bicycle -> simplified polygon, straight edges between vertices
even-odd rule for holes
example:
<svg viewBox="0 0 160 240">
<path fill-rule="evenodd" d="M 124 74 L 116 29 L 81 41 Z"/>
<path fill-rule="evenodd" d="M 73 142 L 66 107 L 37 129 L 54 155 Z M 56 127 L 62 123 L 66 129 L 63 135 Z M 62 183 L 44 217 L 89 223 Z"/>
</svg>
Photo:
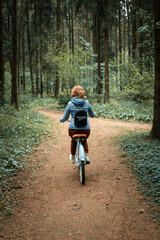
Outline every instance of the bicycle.
<svg viewBox="0 0 160 240">
<path fill-rule="evenodd" d="M 74 135 L 73 136 L 73 137 L 77 143 L 77 147 L 75 156 L 76 162 L 78 168 L 78 172 L 80 175 L 80 180 L 81 184 L 85 184 L 85 164 L 86 166 L 85 153 L 84 148 L 82 143 L 86 138 L 87 137 L 86 134 L 76 134 Z"/>
<path fill-rule="evenodd" d="M 85 164 L 86 166 L 85 153 L 84 148 L 82 142 L 83 141 L 87 138 L 87 135 L 85 134 L 74 134 L 73 137 L 77 143 L 76 152 L 75 157 L 78 170 L 78 173 L 80 173 L 80 180 L 81 184 L 85 184 Z M 68 120 L 66 121 L 70 122 L 70 120 Z"/>
</svg>

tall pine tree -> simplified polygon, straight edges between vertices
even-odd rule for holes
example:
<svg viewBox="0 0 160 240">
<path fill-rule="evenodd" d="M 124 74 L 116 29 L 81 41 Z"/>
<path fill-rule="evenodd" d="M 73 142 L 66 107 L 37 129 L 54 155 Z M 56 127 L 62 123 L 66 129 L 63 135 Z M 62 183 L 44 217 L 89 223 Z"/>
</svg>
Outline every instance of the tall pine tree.
<svg viewBox="0 0 160 240">
<path fill-rule="evenodd" d="M 2 4 L 2 0 L 0 0 L 0 105 L 3 105 L 5 103 L 4 96 L 4 58 L 3 43 L 3 19 Z"/>
<path fill-rule="evenodd" d="M 151 136 L 160 139 L 160 1 L 158 0 L 154 0 L 154 4 L 155 26 L 155 75 L 154 94 L 154 112 L 153 125 L 151 133 Z"/>
<path fill-rule="evenodd" d="M 12 31 L 12 53 L 11 68 L 11 72 L 12 76 L 11 81 L 11 103 L 13 106 L 14 104 L 16 108 L 18 108 L 18 104 L 17 87 L 17 0 L 12 0 L 12 21 L 11 25 Z"/>
</svg>

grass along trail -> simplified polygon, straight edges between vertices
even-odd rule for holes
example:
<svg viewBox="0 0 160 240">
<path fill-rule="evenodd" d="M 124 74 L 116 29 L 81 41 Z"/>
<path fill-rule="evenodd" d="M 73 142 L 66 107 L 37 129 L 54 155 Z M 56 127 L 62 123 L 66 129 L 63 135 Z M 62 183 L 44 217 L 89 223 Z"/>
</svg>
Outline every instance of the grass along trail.
<svg viewBox="0 0 160 240">
<path fill-rule="evenodd" d="M 26 184 L 20 192 L 21 202 L 15 207 L 13 215 L 7 219 L 0 235 L 0 239 L 4 240 L 59 240 L 63 239 L 84 240 L 102 239 L 111 240 L 158 240 L 160 232 L 158 224 L 151 218 L 149 209 L 143 195 L 140 195 L 136 188 L 136 181 L 134 177 L 130 172 L 126 163 L 126 158 L 122 157 L 121 151 L 113 139 L 119 135 L 131 131 L 148 131 L 152 128 L 150 124 L 133 123 L 116 120 L 98 118 L 90 119 L 91 129 L 91 134 L 88 140 L 90 152 L 90 156 L 91 164 L 86 166 L 86 184 L 81 186 L 76 166 L 71 164 L 69 160 L 70 148 L 70 139 L 68 135 L 68 123 L 60 124 L 59 120 L 63 113 L 43 110 L 41 112 L 47 116 L 56 119 L 58 125 L 60 129 L 58 139 L 55 145 L 52 140 L 43 143 L 38 149 L 37 155 L 33 154 L 28 159 L 33 162 L 35 158 L 41 160 L 44 156 L 44 152 L 47 160 L 36 174 L 34 179 L 31 184 Z"/>
</svg>

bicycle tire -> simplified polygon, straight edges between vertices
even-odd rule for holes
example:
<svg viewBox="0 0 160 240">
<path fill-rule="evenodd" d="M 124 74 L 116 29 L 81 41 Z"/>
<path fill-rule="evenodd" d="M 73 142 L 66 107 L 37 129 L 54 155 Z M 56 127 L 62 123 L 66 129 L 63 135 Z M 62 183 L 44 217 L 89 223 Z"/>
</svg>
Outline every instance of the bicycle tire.
<svg viewBox="0 0 160 240">
<path fill-rule="evenodd" d="M 83 161 L 82 160 L 80 167 L 79 166 L 80 180 L 81 184 L 85 184 L 85 165 Z"/>
</svg>

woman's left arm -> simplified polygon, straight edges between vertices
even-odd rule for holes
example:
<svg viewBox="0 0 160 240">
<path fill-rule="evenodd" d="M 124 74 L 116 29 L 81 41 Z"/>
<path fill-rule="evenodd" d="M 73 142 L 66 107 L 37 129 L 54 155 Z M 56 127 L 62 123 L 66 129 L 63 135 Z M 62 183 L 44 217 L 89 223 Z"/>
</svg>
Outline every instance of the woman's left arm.
<svg viewBox="0 0 160 240">
<path fill-rule="evenodd" d="M 60 122 L 64 122 L 68 120 L 69 116 L 71 111 L 70 110 L 69 103 L 68 103 L 63 117 L 60 119 Z"/>
</svg>

